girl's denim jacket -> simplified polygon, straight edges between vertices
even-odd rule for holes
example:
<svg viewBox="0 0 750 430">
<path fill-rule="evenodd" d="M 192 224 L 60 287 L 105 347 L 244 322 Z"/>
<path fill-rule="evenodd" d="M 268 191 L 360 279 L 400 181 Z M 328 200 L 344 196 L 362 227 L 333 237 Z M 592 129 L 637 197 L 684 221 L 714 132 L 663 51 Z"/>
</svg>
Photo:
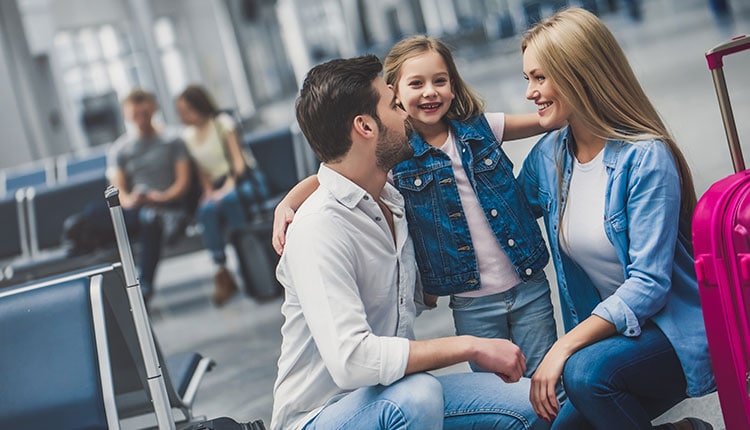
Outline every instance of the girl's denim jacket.
<svg viewBox="0 0 750 430">
<path fill-rule="evenodd" d="M 409 140 L 414 150 L 414 157 L 395 166 L 392 170 L 394 184 L 404 196 L 409 229 L 414 243 L 420 275 L 425 292 L 435 295 L 447 295 L 480 289 L 480 280 L 475 253 L 454 176 L 449 155 L 425 142 L 417 133 L 412 133 Z M 538 224 L 513 173 L 513 166 L 494 136 L 485 116 L 481 114 L 464 121 L 450 121 L 450 126 L 461 154 L 463 166 L 498 242 L 509 257 L 521 279 L 526 281 L 543 269 L 550 259 Z"/>
<path fill-rule="evenodd" d="M 668 338 L 680 359 L 687 381 L 687 395 L 698 396 L 714 390 L 714 378 L 712 373 L 695 272 L 690 231 L 679 231 L 681 192 L 679 175 L 668 147 L 660 140 L 629 142 L 608 140 L 604 146 L 603 162 L 608 173 L 603 219 L 605 234 L 614 247 L 623 268 L 625 281 L 611 297 L 601 300 L 593 284 L 580 266 L 560 250 L 558 211 L 564 208 L 572 172 L 572 135 L 568 126 L 560 131 L 553 131 L 542 137 L 528 155 L 518 179 L 536 216 L 543 216 L 556 273 L 564 325 L 566 332 L 593 313 L 611 322 L 622 335 L 632 337 L 640 335 L 642 325 L 649 320 L 654 322 Z M 558 189 L 558 167 L 562 173 L 562 186 Z"/>
</svg>

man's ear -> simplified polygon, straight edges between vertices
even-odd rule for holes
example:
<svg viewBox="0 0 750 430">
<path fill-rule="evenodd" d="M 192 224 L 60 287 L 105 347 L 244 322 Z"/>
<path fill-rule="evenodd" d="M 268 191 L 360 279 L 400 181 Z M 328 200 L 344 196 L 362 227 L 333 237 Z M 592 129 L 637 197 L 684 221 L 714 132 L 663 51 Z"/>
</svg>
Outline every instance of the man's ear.
<svg viewBox="0 0 750 430">
<path fill-rule="evenodd" d="M 371 137 L 375 129 L 373 119 L 368 115 L 359 115 L 354 118 L 353 123 L 352 131 L 357 134 L 365 138 Z"/>
</svg>

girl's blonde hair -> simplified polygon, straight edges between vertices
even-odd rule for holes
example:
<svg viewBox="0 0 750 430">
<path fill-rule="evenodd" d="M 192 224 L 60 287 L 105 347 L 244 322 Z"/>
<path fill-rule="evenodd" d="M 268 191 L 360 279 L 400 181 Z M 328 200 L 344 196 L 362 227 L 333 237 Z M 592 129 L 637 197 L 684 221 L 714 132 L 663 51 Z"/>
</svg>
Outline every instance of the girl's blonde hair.
<svg viewBox="0 0 750 430">
<path fill-rule="evenodd" d="M 402 67 L 405 61 L 429 51 L 435 52 L 441 56 L 448 69 L 451 87 L 455 97 L 446 116 L 451 119 L 461 121 L 484 112 L 484 102 L 460 77 L 450 49 L 443 42 L 438 39 L 422 35 L 416 35 L 405 38 L 394 45 L 385 58 L 384 63 L 384 77 L 387 83 L 392 86 L 397 93 L 398 83 L 401 76 Z"/>
<path fill-rule="evenodd" d="M 654 139 L 662 140 L 672 153 L 681 181 L 681 231 L 688 233 L 697 198 L 690 169 L 682 153 L 640 85 L 617 41 L 601 20 L 591 13 L 581 8 L 571 8 L 559 12 L 535 25 L 524 34 L 522 41 L 522 51 L 533 48 L 546 79 L 551 81 L 582 122 L 600 138 L 613 138 L 629 142 Z"/>
</svg>

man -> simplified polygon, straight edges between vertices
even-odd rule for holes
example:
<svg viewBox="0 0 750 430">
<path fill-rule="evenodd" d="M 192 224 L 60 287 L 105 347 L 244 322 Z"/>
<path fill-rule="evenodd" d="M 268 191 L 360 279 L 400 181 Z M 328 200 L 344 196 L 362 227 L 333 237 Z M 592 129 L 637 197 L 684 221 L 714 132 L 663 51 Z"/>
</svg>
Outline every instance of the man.
<svg viewBox="0 0 750 430">
<path fill-rule="evenodd" d="M 417 272 L 412 243 L 408 235 L 402 196 L 386 181 L 389 168 L 413 155 L 404 131 L 406 115 L 379 74 L 382 66 L 375 56 L 365 56 L 347 60 L 339 59 L 315 67 L 308 73 L 296 105 L 298 123 L 315 153 L 323 162 L 318 173 L 320 188 L 300 207 L 289 229 L 285 248 L 276 273 L 285 290 L 283 338 L 274 393 L 272 429 L 362 428 L 409 428 L 426 429 L 453 428 L 533 428 L 547 424 L 538 422 L 529 402 L 529 380 L 520 378 L 525 370 L 525 360 L 518 347 L 506 340 L 465 336 L 414 341 L 413 324 L 421 294 L 416 287 Z M 424 372 L 471 360 L 493 373 L 465 373 L 434 377 Z"/>
<path fill-rule="evenodd" d="M 110 181 L 120 190 L 120 198 L 129 232 L 140 237 L 139 280 L 144 298 L 147 302 L 153 292 L 153 283 L 162 246 L 163 238 L 172 239 L 179 233 L 179 228 L 186 215 L 185 197 L 190 187 L 190 164 L 184 144 L 178 137 L 170 137 L 159 131 L 151 121 L 158 108 L 156 97 L 151 93 L 137 88 L 127 96 L 122 104 L 123 116 L 133 127 L 133 132 L 122 136 L 116 141 L 110 156 Z M 84 217 L 100 235 L 108 234 L 114 237 L 107 207 L 101 200 L 85 208 Z"/>
</svg>

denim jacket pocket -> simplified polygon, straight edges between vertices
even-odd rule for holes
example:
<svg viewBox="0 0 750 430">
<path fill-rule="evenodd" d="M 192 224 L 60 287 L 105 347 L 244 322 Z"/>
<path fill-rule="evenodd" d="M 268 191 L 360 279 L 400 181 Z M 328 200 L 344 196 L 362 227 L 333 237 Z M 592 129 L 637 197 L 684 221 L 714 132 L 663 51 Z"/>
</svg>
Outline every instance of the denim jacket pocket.
<svg viewBox="0 0 750 430">
<path fill-rule="evenodd" d="M 432 172 L 415 172 L 417 173 L 405 174 L 401 174 L 394 178 L 396 185 L 399 190 L 406 190 L 415 192 L 419 192 L 423 190 L 432 182 L 434 177 Z"/>
</svg>

